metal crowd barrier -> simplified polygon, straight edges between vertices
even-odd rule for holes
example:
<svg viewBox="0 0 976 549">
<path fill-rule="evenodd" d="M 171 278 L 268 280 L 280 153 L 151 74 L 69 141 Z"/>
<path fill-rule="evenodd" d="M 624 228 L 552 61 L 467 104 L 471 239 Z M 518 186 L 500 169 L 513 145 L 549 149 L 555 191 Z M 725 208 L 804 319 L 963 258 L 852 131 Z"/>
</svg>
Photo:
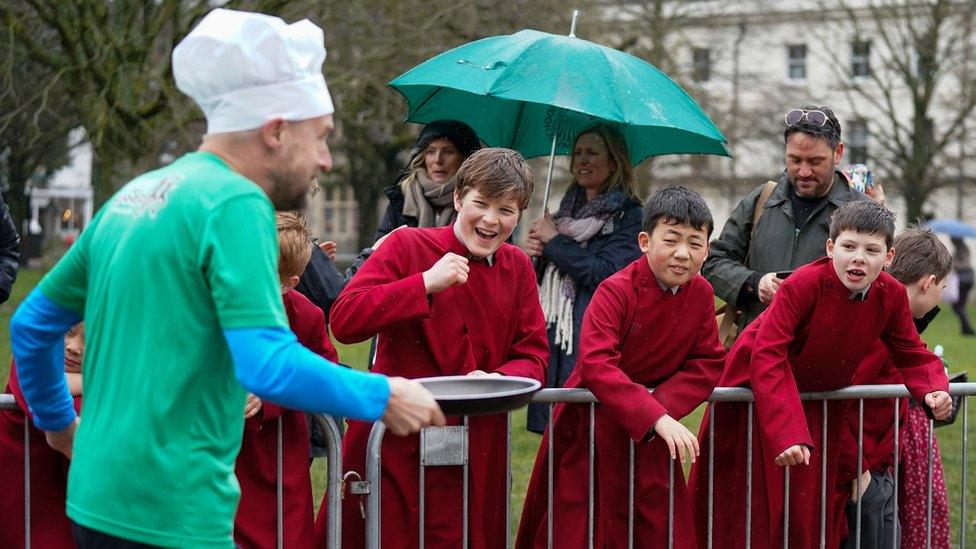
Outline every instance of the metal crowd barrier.
<svg viewBox="0 0 976 549">
<path fill-rule="evenodd" d="M 328 505 L 327 516 L 327 531 L 326 548 L 331 549 L 341 548 L 341 494 L 342 474 L 341 451 L 341 433 L 334 419 L 330 416 L 319 414 L 306 415 L 317 423 L 321 431 L 326 434 L 326 442 L 328 466 L 328 484 L 326 494 L 326 500 Z M 283 497 L 282 471 L 283 461 L 282 417 L 277 419 L 277 441 L 276 528 L 276 547 L 282 549 L 284 544 Z M 30 451 L 30 431 L 33 423 L 24 421 L 24 548 L 31 548 Z M 9 394 L 0 394 L 0 410 L 21 411 L 13 396 Z"/>
<path fill-rule="evenodd" d="M 380 451 L 386 427 L 378 421 L 373 427 L 367 445 L 365 487 L 366 497 L 366 548 L 373 549 L 380 548 L 381 457 Z M 596 397 L 586 389 L 543 389 L 534 396 L 533 402 L 549 404 L 549 429 L 551 434 L 553 423 L 553 408 L 556 403 L 590 404 L 589 416 L 588 547 L 593 548 L 594 502 L 594 471 L 595 453 L 594 434 Z M 802 393 L 802 400 L 823 401 L 823 412 L 826 420 L 828 400 L 858 400 L 858 463 L 863 462 L 863 403 L 865 399 L 910 397 L 904 385 L 865 385 L 824 392 Z M 746 509 L 745 526 L 746 548 L 751 546 L 752 466 L 753 395 L 749 389 L 719 387 L 712 394 L 708 402 L 747 402 Z M 425 459 L 426 446 L 422 438 L 419 468 L 419 548 L 424 548 L 424 530 L 425 498 L 424 471 L 429 461 L 450 465 L 459 465 L 463 468 L 462 537 L 465 549 L 468 542 L 468 473 L 467 445 L 463 442 L 458 460 L 447 463 Z M 962 424 L 962 479 L 960 503 L 959 547 L 964 548 L 966 544 L 968 433 L 968 417 L 966 401 L 963 397 L 957 417 Z M 714 421 L 710 421 L 709 440 L 707 504 L 708 508 L 706 547 L 711 548 L 713 544 Z M 927 514 L 926 522 L 927 546 L 931 545 L 932 514 L 933 422 L 929 419 Z M 630 446 L 628 533 L 628 548 L 634 547 L 634 465 L 635 445 L 631 439 Z M 553 547 L 553 436 L 548 439 L 548 547 Z M 511 413 L 508 422 L 506 477 L 508 498 L 506 504 L 506 546 L 511 547 L 510 509 L 511 491 Z M 896 399 L 894 418 L 894 515 L 898 514 L 898 474 L 900 401 Z M 826 460 L 821 460 L 821 495 L 820 548 L 826 545 Z M 669 469 L 668 526 L 668 548 L 673 547 L 674 507 L 673 483 L 675 462 L 672 458 Z M 788 547 L 789 522 L 790 468 L 784 467 L 785 493 L 784 497 L 783 546 Z M 976 383 L 950 383 L 950 396 L 976 396 Z M 859 497 L 856 507 L 858 516 L 852 532 L 856 547 L 860 547 L 860 520 L 861 502 Z M 827 433 L 825 428 L 822 435 L 820 452 L 826 451 Z M 467 417 L 461 427 L 466 435 L 460 439 L 466 441 Z M 897 547 L 898 536 L 894 535 L 893 547 Z"/>
</svg>

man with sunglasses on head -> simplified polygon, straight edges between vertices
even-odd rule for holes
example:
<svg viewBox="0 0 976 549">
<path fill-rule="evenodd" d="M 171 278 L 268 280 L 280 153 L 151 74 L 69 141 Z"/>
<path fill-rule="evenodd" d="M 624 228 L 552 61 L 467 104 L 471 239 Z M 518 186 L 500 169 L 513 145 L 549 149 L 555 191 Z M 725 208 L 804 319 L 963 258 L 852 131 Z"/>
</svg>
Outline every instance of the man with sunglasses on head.
<svg viewBox="0 0 976 549">
<path fill-rule="evenodd" d="M 738 308 L 742 313 L 737 325 L 741 331 L 768 306 L 787 272 L 825 255 L 830 216 L 841 205 L 847 202 L 866 199 L 865 195 L 850 187 L 844 175 L 838 169 L 844 151 L 840 124 L 830 108 L 823 106 L 805 106 L 789 110 L 784 117 L 784 132 L 786 168 L 777 179 L 757 187 L 742 200 L 731 214 L 719 238 L 712 243 L 702 273 L 712 285 L 717 296 Z M 761 216 L 755 217 L 757 206 L 762 208 Z"/>
</svg>

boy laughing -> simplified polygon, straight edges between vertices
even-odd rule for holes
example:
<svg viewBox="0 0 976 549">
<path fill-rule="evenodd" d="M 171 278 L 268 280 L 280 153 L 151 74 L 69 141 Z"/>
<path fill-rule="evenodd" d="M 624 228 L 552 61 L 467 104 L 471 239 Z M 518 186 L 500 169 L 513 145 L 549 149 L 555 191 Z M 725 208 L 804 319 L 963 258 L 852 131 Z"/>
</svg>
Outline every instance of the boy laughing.
<svg viewBox="0 0 976 549">
<path fill-rule="evenodd" d="M 785 474 L 789 477 L 789 547 L 818 547 L 820 538 L 823 463 L 826 459 L 826 491 L 831 492 L 837 477 L 838 462 L 845 442 L 845 414 L 852 401 L 829 401 L 825 418 L 823 401 L 800 401 L 799 392 L 833 390 L 851 384 L 859 365 L 879 340 L 886 348 L 910 391 L 937 418 L 947 417 L 952 408 L 941 360 L 926 349 L 916 331 L 904 286 L 882 270 L 893 257 L 894 214 L 878 203 L 866 201 L 844 204 L 833 214 L 825 257 L 798 269 L 784 282 L 768 310 L 749 326 L 731 349 L 720 385 L 751 387 L 755 396 L 755 421 L 751 487 L 746 485 L 747 407 L 736 402 L 713 405 L 699 433 L 707 433 L 711 420 L 715 422 L 714 502 L 714 531 L 730 533 L 714 540 L 716 547 L 740 547 L 744 544 L 747 490 L 752 489 L 751 538 L 755 546 L 766 547 L 783 544 L 785 480 L 783 467 L 792 466 Z M 707 478 L 699 464 L 692 470 L 697 527 L 703 541 L 707 514 Z M 826 539 L 837 539 L 844 524 L 827 516 Z M 826 428 L 826 448 L 819 447 Z"/>
<path fill-rule="evenodd" d="M 643 230 L 637 239 L 644 256 L 602 282 L 584 316 L 578 364 L 565 386 L 588 388 L 600 401 L 595 413 L 594 547 L 627 547 L 628 538 L 630 441 L 634 442 L 634 547 L 662 546 L 668 535 L 669 460 L 698 456 L 698 444 L 693 434 L 677 421 L 698 407 L 711 393 L 723 369 L 725 352 L 717 337 L 712 286 L 698 273 L 707 254 L 713 220 L 707 205 L 698 194 L 684 187 L 667 187 L 656 192 L 644 205 Z M 588 529 L 588 491 L 589 405 L 561 404 L 555 407 L 552 431 L 546 433 L 532 475 L 518 535 L 517 548 L 548 546 L 547 483 L 548 437 L 552 437 L 555 476 L 553 490 L 553 547 L 586 547 Z M 674 547 L 697 547 L 681 465 L 674 466 Z"/>
<path fill-rule="evenodd" d="M 531 196 L 533 184 L 529 167 L 516 151 L 488 147 L 469 156 L 458 170 L 453 204 L 459 213 L 453 226 L 395 231 L 348 284 L 331 309 L 330 322 L 335 338 L 344 343 L 354 343 L 379 335 L 373 372 L 413 378 L 447 375 L 515 375 L 544 381 L 548 352 L 545 325 L 532 266 L 526 254 L 507 242 Z M 469 486 L 468 546 L 473 549 L 505 547 L 506 530 L 506 415 L 470 417 L 468 424 Z M 418 545 L 418 437 L 386 436 L 382 451 L 382 546 L 387 547 L 413 547 Z M 426 469 L 426 543 L 435 547 L 462 547 L 461 466 L 440 466 Z M 363 475 L 367 440 L 372 424 L 350 421 L 343 449 L 343 467 Z M 346 495 L 342 517 L 344 546 L 361 547 L 364 542 L 364 523 L 358 497 Z M 320 513 L 317 534 L 324 539 L 324 513 Z M 460 418 L 448 418 L 451 425 L 461 425 Z"/>
</svg>

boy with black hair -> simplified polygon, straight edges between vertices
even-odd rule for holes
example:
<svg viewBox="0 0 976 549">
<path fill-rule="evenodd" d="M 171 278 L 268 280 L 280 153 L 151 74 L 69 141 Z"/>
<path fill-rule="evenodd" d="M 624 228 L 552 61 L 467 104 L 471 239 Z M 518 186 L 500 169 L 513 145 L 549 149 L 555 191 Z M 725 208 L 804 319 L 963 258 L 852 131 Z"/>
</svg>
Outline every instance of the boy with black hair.
<svg viewBox="0 0 976 549">
<path fill-rule="evenodd" d="M 825 257 L 802 267 L 784 281 L 769 309 L 750 325 L 731 349 L 720 385 L 752 388 L 755 396 L 751 487 L 746 485 L 748 409 L 743 403 L 719 403 L 711 407 L 699 433 L 707 433 L 710 422 L 715 421 L 714 500 L 723 504 L 714 508 L 714 531 L 728 533 L 713 541 L 717 547 L 741 547 L 745 541 L 747 491 L 752 488 L 751 541 L 765 548 L 788 541 L 791 548 L 819 546 L 823 489 L 832 493 L 842 448 L 850 433 L 843 428 L 850 401 L 829 401 L 825 419 L 822 401 L 800 401 L 800 391 L 831 391 L 850 384 L 859 365 L 879 340 L 886 347 L 910 391 L 937 418 L 947 417 L 952 408 L 941 360 L 926 349 L 914 327 L 904 286 L 881 269 L 893 258 L 894 213 L 873 201 L 843 204 L 833 215 Z M 698 532 L 704 542 L 709 508 L 707 477 L 699 464 L 692 469 L 692 481 Z M 825 539 L 837 540 L 845 525 L 827 513 Z M 784 535 L 785 466 L 789 484 L 789 538 Z M 826 424 L 827 448 L 819 448 Z M 823 459 L 826 463 L 826 486 L 822 486 Z"/>
<path fill-rule="evenodd" d="M 710 396 L 723 368 L 725 351 L 718 339 L 712 288 L 699 272 L 706 255 L 713 222 L 708 206 L 698 193 L 681 186 L 659 189 L 644 205 L 643 230 L 637 239 L 644 256 L 602 282 L 584 316 L 578 363 L 566 386 L 590 389 L 599 400 L 595 415 L 595 479 L 590 479 L 594 489 L 594 545 L 598 547 L 625 547 L 628 540 L 630 441 L 634 442 L 634 547 L 658 546 L 668 537 L 668 482 L 674 482 L 674 547 L 696 547 L 696 539 L 681 466 L 675 463 L 673 479 L 669 480 L 669 459 L 695 460 L 699 449 L 694 435 L 678 422 Z M 587 538 L 588 498 L 589 405 L 561 404 L 555 407 L 553 428 L 543 439 L 529 486 L 516 547 L 546 547 L 548 539 L 547 482 L 548 438 L 552 436 L 554 459 L 553 547 L 585 547 Z"/>
<path fill-rule="evenodd" d="M 457 217 L 451 226 L 432 228 L 406 228 L 394 231 L 343 290 L 330 311 L 330 326 L 338 342 L 355 343 L 379 335 L 373 372 L 415 378 L 446 375 L 513 375 L 544 381 L 548 354 L 546 331 L 532 264 L 521 250 L 507 242 L 531 197 L 533 184 L 530 168 L 518 152 L 501 148 L 486 148 L 473 153 L 458 169 L 454 200 Z M 425 532 L 418 532 L 418 490 L 419 438 L 386 435 L 382 449 L 382 545 L 386 548 L 417 547 L 420 534 L 431 547 L 462 547 L 461 466 L 428 467 L 425 474 L 426 502 L 440 502 L 426 505 Z M 469 417 L 467 441 L 469 468 L 468 546 L 475 549 L 504 547 L 506 536 L 506 415 Z M 367 441 L 372 424 L 351 420 L 343 444 L 343 468 L 363 476 Z M 363 547 L 365 531 L 359 496 L 347 494 L 343 502 L 343 546 Z M 325 536 L 325 513 L 320 511 L 316 533 L 320 540 Z M 450 425 L 461 425 L 461 417 L 448 418 Z"/>
</svg>

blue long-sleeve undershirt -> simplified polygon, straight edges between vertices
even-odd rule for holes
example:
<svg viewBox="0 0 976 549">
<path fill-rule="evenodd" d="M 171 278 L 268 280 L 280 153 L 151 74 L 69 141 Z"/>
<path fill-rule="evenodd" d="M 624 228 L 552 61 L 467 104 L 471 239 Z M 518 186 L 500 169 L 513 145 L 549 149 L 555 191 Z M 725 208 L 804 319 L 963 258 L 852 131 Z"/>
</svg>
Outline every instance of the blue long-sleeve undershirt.
<svg viewBox="0 0 976 549">
<path fill-rule="evenodd" d="M 51 300 L 38 289 L 34 289 L 20 305 L 10 322 L 11 347 L 14 355 L 20 386 L 38 428 L 48 431 L 61 431 L 77 418 L 64 373 L 64 333 L 82 319 L 77 312 L 61 306 Z"/>
<path fill-rule="evenodd" d="M 261 398 L 289 408 L 326 413 L 370 421 L 379 419 L 385 410 L 389 395 L 389 384 L 384 376 L 359 372 L 338 366 L 303 347 L 292 332 L 283 328 L 243 328 L 223 331 L 234 361 L 236 376 L 243 387 Z M 65 429 L 76 417 L 63 370 L 64 353 L 63 334 L 81 319 L 79 313 L 58 305 L 36 288 L 20 305 L 10 324 L 11 345 L 17 364 L 19 382 L 38 428 L 49 431 Z"/>
<path fill-rule="evenodd" d="M 289 408 L 314 412 L 320 412 L 370 421 L 378 420 L 385 410 L 390 390 L 386 376 L 361 372 L 339 366 L 310 351 L 299 343 L 294 333 L 283 328 L 245 328 L 224 330 L 224 334 L 233 356 L 237 378 L 245 389 L 261 398 Z"/>
</svg>

